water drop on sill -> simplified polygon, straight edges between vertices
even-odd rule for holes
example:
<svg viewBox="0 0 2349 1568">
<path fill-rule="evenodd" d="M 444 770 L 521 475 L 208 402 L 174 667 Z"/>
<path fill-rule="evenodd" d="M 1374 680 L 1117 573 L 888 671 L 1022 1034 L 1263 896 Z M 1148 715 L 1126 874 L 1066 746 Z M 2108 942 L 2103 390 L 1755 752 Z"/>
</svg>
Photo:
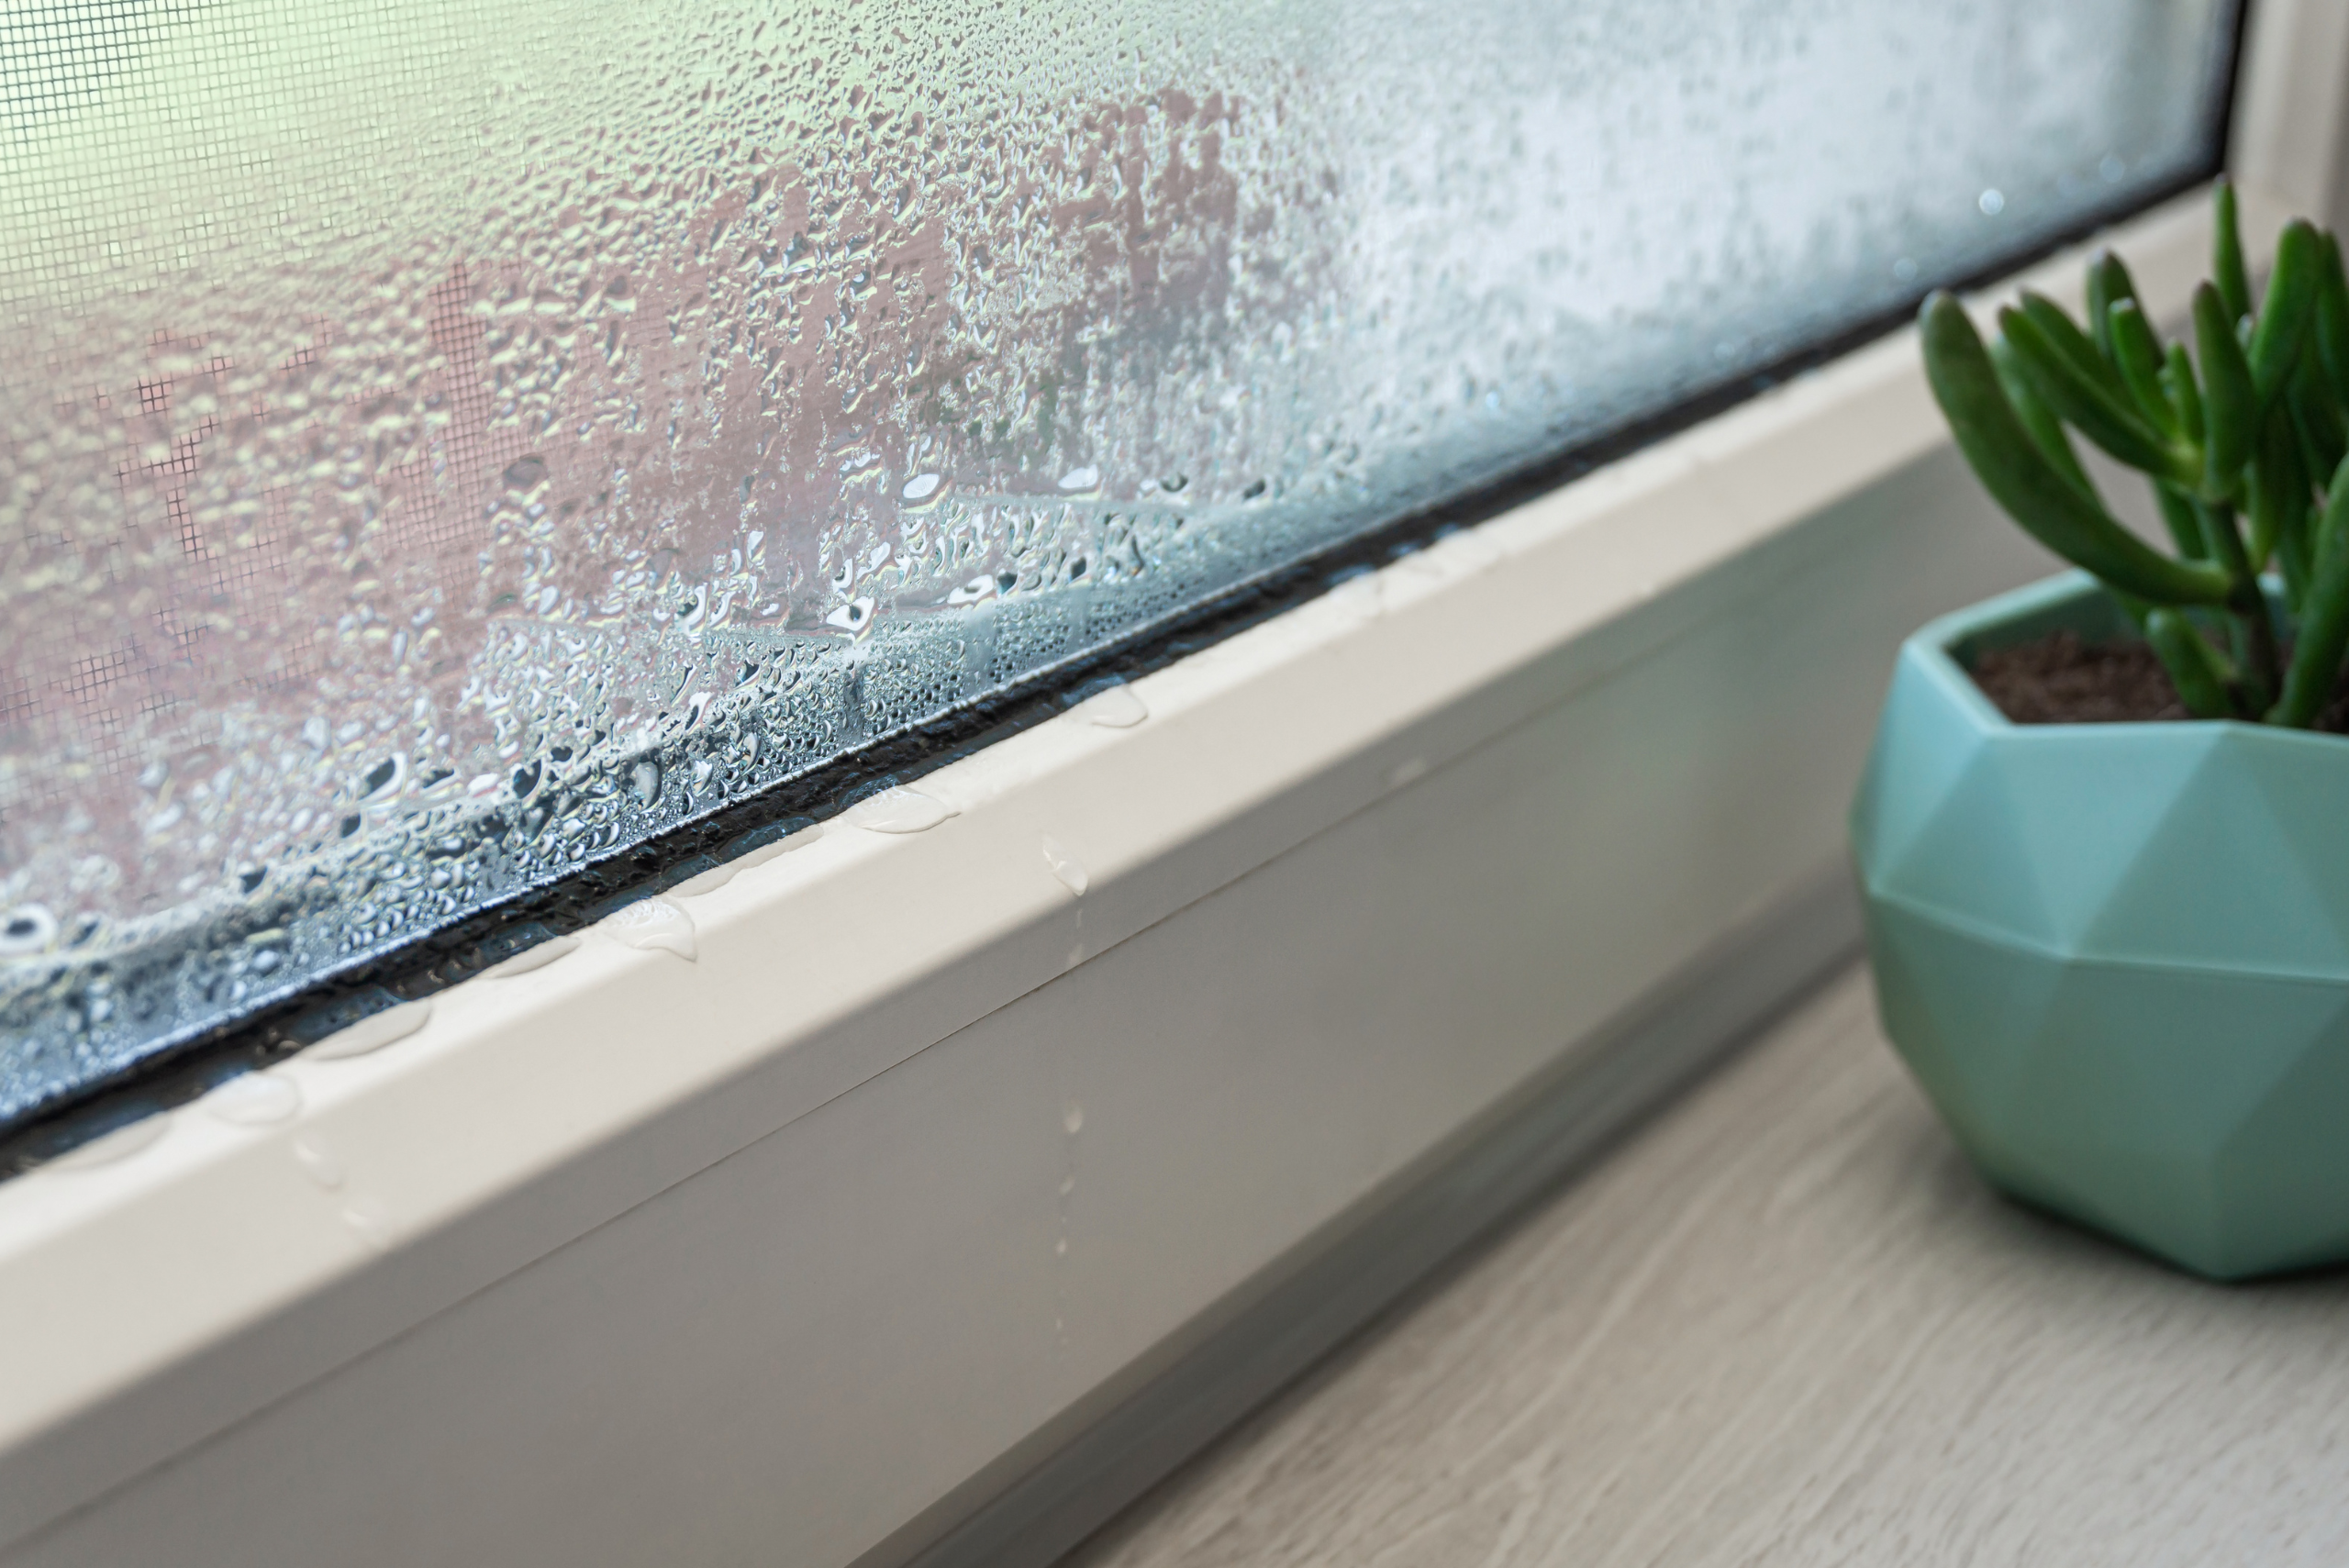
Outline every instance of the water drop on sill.
<svg viewBox="0 0 2349 1568">
<path fill-rule="evenodd" d="M 1070 708 L 1064 717 L 1072 722 L 1085 723 L 1110 728 L 1132 728 L 1148 717 L 1148 708 L 1138 694 L 1129 685 L 1120 684 L 1107 688 Z"/>
<path fill-rule="evenodd" d="M 204 1096 L 203 1106 L 217 1119 L 236 1126 L 261 1126 L 286 1120 L 299 1111 L 302 1094 L 295 1081 L 275 1073 L 257 1072 L 239 1074 Z"/>
<path fill-rule="evenodd" d="M 617 941 L 632 948 L 670 952 L 690 962 L 697 960 L 696 930 L 692 917 L 677 905 L 663 897 L 651 897 L 629 904 L 601 922 L 602 929 Z"/>
<path fill-rule="evenodd" d="M 378 1207 L 362 1201 L 354 1203 L 341 1211 L 340 1218 L 345 1226 L 362 1242 L 377 1252 L 388 1251 L 396 1240 L 396 1229 L 390 1218 Z"/>
<path fill-rule="evenodd" d="M 674 898 L 688 898 L 698 897 L 718 890 L 731 881 L 747 862 L 747 858 L 726 862 L 676 884 L 668 890 L 668 896 Z"/>
<path fill-rule="evenodd" d="M 429 1020 L 433 1007 L 429 998 L 406 1003 L 372 1015 L 306 1049 L 301 1054 L 306 1061 L 344 1060 L 368 1054 L 417 1032 Z"/>
<path fill-rule="evenodd" d="M 758 847 L 729 862 L 739 873 L 763 865 L 778 857 L 807 847 L 818 841 L 822 836 L 822 828 L 817 827 L 801 829 L 775 841 Z"/>
<path fill-rule="evenodd" d="M 311 1140 L 296 1139 L 289 1148 L 295 1160 L 316 1184 L 329 1191 L 340 1188 L 348 1178 L 341 1162 L 321 1145 Z"/>
<path fill-rule="evenodd" d="M 844 814 L 844 819 L 852 825 L 871 831 L 892 834 L 909 834 L 927 830 L 955 814 L 941 801 L 913 790 L 894 786 L 862 800 Z"/>
<path fill-rule="evenodd" d="M 1047 834 L 1041 840 L 1041 851 L 1045 862 L 1054 877 L 1074 895 L 1081 896 L 1088 890 L 1089 877 L 1085 866 L 1060 843 Z"/>
</svg>

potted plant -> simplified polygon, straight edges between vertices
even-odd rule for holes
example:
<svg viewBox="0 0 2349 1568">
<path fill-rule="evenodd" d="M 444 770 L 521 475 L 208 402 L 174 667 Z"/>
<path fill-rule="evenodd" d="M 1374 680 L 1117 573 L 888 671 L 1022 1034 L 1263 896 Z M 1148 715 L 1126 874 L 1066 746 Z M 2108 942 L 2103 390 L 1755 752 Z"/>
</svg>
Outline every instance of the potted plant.
<svg viewBox="0 0 2349 1568">
<path fill-rule="evenodd" d="M 2050 300 L 2026 294 L 1987 346 L 1956 300 L 1936 294 L 1920 311 L 1928 377 L 1964 455 L 1989 493 L 2026 530 L 2081 569 L 1956 613 L 1922 628 L 1903 647 L 1851 826 L 1884 1028 L 1963 1147 L 1994 1185 L 2211 1277 L 2230 1278 L 2349 1259 L 2349 740 L 2340 683 L 2349 617 L 2349 298 L 2337 242 L 2302 222 L 2285 229 L 2263 297 L 2247 282 L 2231 192 L 2219 188 L 2214 274 L 2193 296 L 2191 349 L 2160 341 L 2117 257 L 2091 263 L 2085 328 Z M 2150 479 L 2176 552 L 2146 544 L 2109 514 L 2070 442 L 2074 431 Z"/>
</svg>

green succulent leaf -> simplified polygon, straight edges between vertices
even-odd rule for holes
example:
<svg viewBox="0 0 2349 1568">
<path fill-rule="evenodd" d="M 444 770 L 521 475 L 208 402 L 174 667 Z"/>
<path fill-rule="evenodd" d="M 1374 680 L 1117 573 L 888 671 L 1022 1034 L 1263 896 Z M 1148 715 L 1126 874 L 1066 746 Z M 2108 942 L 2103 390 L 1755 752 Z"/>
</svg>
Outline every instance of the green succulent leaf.
<svg viewBox="0 0 2349 1568">
<path fill-rule="evenodd" d="M 2124 301 L 2134 303 L 2139 299 L 2132 280 L 2121 258 L 2109 250 L 2099 251 L 2089 265 L 2087 288 L 2088 321 L 2099 349 L 2118 364 L 2110 330 L 2110 313 L 2114 306 Z"/>
<path fill-rule="evenodd" d="M 2020 422 L 2052 466 L 2087 499 L 2100 506 L 2101 502 L 2059 418 L 2048 408 L 2022 367 L 2011 343 L 2002 337 L 1993 339 L 1987 347 L 2001 386 Z"/>
<path fill-rule="evenodd" d="M 2206 499 L 2225 499 L 2235 492 L 2254 436 L 2257 402 L 2249 367 L 2219 291 L 2210 282 L 2198 285 L 2193 301 L 2193 321 L 2204 386 L 2205 473 L 2200 489 Z"/>
<path fill-rule="evenodd" d="M 2213 282 L 2230 323 L 2251 314 L 2253 308 L 2248 272 L 2240 239 L 2236 195 L 2231 182 L 2223 178 L 2216 183 L 2214 193 Z"/>
<path fill-rule="evenodd" d="M 2163 376 L 2163 384 L 2176 413 L 2178 428 L 2187 439 L 2199 446 L 2206 439 L 2206 424 L 2198 379 L 2189 357 L 2182 344 L 2171 344 L 2168 349 Z"/>
<path fill-rule="evenodd" d="M 2202 477 L 2194 453 L 2181 443 L 2172 441 L 2137 412 L 2117 373 L 2103 365 L 2111 384 L 2084 375 L 2073 356 L 2054 341 L 2036 317 L 2009 307 L 1998 314 L 2001 335 L 2012 344 L 2022 372 L 2049 407 L 2089 439 L 2120 461 L 2156 477 L 2191 487 Z"/>
<path fill-rule="evenodd" d="M 2246 509 L 2252 520 L 2247 559 L 2253 571 L 2263 571 L 2287 533 L 2297 530 L 2308 502 L 2309 484 L 2299 461 L 2299 441 L 2288 409 L 2279 405 L 2262 419 L 2254 462 L 2246 469 Z"/>
<path fill-rule="evenodd" d="M 2296 619 L 2305 613 L 2307 591 L 2311 570 L 2308 530 L 2304 528 L 2298 536 L 2288 534 L 2278 541 L 2277 562 L 2284 581 L 2288 605 Z"/>
<path fill-rule="evenodd" d="M 2202 536 L 2200 521 L 2189 499 L 2174 486 L 2156 481 L 2152 484 L 2158 512 L 2181 556 L 2190 561 L 2207 558 L 2207 546 Z"/>
<path fill-rule="evenodd" d="M 2019 309 L 2045 337 L 2050 346 L 2086 380 L 2113 394 L 2125 394 L 2125 387 L 2113 364 L 2099 346 L 2061 306 L 2034 290 L 2022 290 L 2019 296 Z"/>
<path fill-rule="evenodd" d="M 2264 712 L 2275 698 L 2283 678 L 2280 648 L 2272 611 L 2257 572 L 2253 567 L 2233 506 L 2226 504 L 2196 501 L 2212 563 L 2223 571 L 2231 585 L 2226 604 L 2232 646 L 2241 667 L 2234 688 L 2235 700 L 2250 713 Z"/>
<path fill-rule="evenodd" d="M 2302 477 L 2331 473 L 2349 451 L 2349 423 L 2344 423 L 2342 408 L 2327 384 L 2328 379 L 2314 355 L 2305 355 L 2287 391 L 2286 406 L 2299 440 Z"/>
<path fill-rule="evenodd" d="M 2163 356 L 2159 342 L 2136 299 L 2123 298 L 2113 301 L 2106 312 L 2106 336 L 2112 360 L 2138 410 L 2165 436 L 2174 438 L 2183 434 L 2177 412 L 2162 383 Z"/>
<path fill-rule="evenodd" d="M 2349 277 L 2345 277 L 2340 244 L 2329 232 L 2321 237 L 2322 252 L 2318 278 L 2317 308 L 2314 336 L 2317 356 L 2335 405 L 2349 407 Z"/>
<path fill-rule="evenodd" d="M 2283 693 L 2267 716 L 2269 722 L 2301 728 L 2311 726 L 2321 716 L 2337 684 L 2344 652 L 2349 651 L 2349 462 L 2344 462 L 2331 484 L 2299 629 L 2299 640 L 2285 678 Z"/>
<path fill-rule="evenodd" d="M 2180 610 L 2158 607 L 2146 616 L 2145 634 L 2188 710 L 2197 718 L 2216 719 L 2235 717 L 2221 657 Z"/>
<path fill-rule="evenodd" d="M 2270 406 L 2282 390 L 2306 350 L 2306 327 L 2316 307 L 2323 265 L 2323 245 L 2315 228 L 2304 220 L 2295 220 L 2287 226 L 2279 238 L 2275 267 L 2246 352 L 2260 406 Z"/>
<path fill-rule="evenodd" d="M 1920 310 L 1920 328 L 1929 382 L 1967 461 L 1990 494 L 2032 537 L 2119 590 L 2160 605 L 2216 604 L 2230 591 L 2226 574 L 2209 563 L 2176 561 L 2156 551 L 2131 534 L 2049 462 L 2008 400 L 1989 354 L 1960 303 L 1946 293 L 1935 292 Z"/>
</svg>

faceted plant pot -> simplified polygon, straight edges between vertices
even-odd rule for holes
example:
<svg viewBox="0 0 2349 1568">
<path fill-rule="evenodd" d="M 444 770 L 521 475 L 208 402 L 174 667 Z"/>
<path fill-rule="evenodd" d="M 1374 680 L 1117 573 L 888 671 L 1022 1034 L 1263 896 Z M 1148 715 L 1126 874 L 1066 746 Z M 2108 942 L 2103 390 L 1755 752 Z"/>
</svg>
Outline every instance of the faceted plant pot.
<svg viewBox="0 0 2349 1568">
<path fill-rule="evenodd" d="M 1850 824 L 1883 1022 L 1889 1037 L 1973 1162 L 1996 1186 L 2210 1277 L 2232 1278 L 2349 1259 L 2349 739 L 2228 721 L 2015 726 L 1975 686 L 1965 667 L 1978 652 L 2068 627 L 2091 641 L 2128 634 L 2119 608 L 2083 573 L 2069 573 L 1942 618 L 1904 646 Z"/>
</svg>

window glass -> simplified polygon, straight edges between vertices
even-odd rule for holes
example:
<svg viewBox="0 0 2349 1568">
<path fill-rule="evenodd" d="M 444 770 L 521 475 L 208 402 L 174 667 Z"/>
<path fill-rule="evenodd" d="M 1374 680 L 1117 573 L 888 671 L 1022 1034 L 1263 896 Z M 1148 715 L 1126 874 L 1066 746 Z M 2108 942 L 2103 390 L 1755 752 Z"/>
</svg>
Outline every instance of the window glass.
<svg viewBox="0 0 2349 1568">
<path fill-rule="evenodd" d="M 21 1118 L 317 982 L 945 711 L 1158 626 L 1233 584 L 1725 384 L 2212 169 L 2234 24 L 2229 0 L 1402 0 L 1127 6 L 675 0 L 49 0 L 0 15 L 0 1120 Z"/>
</svg>

